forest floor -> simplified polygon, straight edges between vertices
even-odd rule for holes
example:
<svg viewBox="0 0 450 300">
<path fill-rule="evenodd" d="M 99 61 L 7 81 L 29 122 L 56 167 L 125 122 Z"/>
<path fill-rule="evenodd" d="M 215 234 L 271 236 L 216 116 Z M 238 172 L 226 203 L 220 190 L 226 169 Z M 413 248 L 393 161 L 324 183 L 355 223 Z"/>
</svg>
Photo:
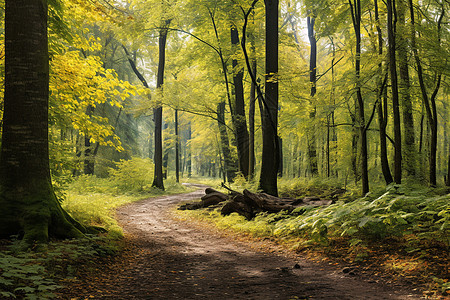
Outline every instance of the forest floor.
<svg viewBox="0 0 450 300">
<path fill-rule="evenodd" d="M 58 299 L 341 299 L 421 299 L 413 284 L 390 283 L 372 271 L 356 265 L 347 265 L 334 262 L 315 262 L 298 254 L 289 252 L 267 240 L 242 239 L 216 230 L 211 227 L 179 220 L 173 215 L 173 208 L 180 202 L 198 199 L 204 194 L 203 188 L 187 194 L 166 196 L 139 201 L 122 207 L 117 210 L 117 217 L 126 234 L 124 251 L 112 258 L 102 259 L 88 266 L 80 267 L 77 277 L 66 281 L 65 288 L 58 293 Z"/>
</svg>

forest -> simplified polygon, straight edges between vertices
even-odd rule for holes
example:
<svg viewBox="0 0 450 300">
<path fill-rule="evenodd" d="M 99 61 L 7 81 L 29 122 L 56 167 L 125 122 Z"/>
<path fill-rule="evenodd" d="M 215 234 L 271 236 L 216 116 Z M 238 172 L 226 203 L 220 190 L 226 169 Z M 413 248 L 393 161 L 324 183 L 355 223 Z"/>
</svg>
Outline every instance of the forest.
<svg viewBox="0 0 450 300">
<path fill-rule="evenodd" d="M 199 188 L 216 197 L 214 201 L 178 196 L 177 204 L 166 204 L 154 214 L 183 222 L 208 224 L 228 234 L 275 241 L 298 253 L 319 254 L 336 260 L 367 263 L 379 273 L 387 272 L 393 278 L 409 279 L 404 286 L 419 285 L 422 296 L 443 299 L 450 293 L 448 268 L 450 244 L 450 28 L 448 0 L 223 0 L 0 0 L 0 116 L 1 124 L 0 185 L 0 297 L 35 299 L 77 297 L 77 283 L 62 284 L 68 277 L 90 277 L 81 266 L 95 257 L 107 258 L 129 254 L 130 245 L 120 212 L 131 213 L 127 205 L 141 205 L 139 200 L 188 194 Z M 387 258 L 393 264 L 388 271 L 379 269 L 379 263 Z"/>
</svg>

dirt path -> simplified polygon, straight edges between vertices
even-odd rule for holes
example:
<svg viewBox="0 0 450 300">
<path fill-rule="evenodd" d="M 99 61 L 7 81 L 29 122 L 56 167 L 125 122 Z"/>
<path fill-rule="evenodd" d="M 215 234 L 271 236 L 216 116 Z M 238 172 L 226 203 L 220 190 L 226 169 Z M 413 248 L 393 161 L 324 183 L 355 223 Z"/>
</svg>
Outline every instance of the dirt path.
<svg viewBox="0 0 450 300">
<path fill-rule="evenodd" d="M 117 212 L 118 217 L 126 232 L 129 247 L 124 255 L 118 260 L 97 270 L 91 283 L 88 277 L 82 289 L 72 289 L 66 299 L 156 299 L 384 299 L 419 299 L 416 295 L 409 295 L 404 291 L 398 291 L 399 287 L 376 284 L 376 280 L 366 281 L 359 276 L 344 274 L 342 270 L 301 259 L 266 253 L 253 250 L 248 243 L 234 241 L 188 224 L 174 220 L 170 215 L 170 208 L 180 201 L 192 200 L 202 197 L 203 189 L 188 194 L 168 196 L 145 200 L 122 207 Z"/>
</svg>

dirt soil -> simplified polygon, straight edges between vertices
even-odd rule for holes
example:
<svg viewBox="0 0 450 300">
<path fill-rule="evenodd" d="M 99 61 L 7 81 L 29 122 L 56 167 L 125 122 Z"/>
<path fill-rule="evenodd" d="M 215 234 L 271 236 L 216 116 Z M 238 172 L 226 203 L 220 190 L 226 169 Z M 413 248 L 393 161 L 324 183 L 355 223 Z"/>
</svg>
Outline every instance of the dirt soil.
<svg viewBox="0 0 450 300">
<path fill-rule="evenodd" d="M 209 229 L 173 218 L 173 207 L 181 201 L 199 199 L 204 193 L 203 188 L 188 194 L 166 196 L 144 200 L 120 208 L 117 212 L 117 216 L 126 233 L 126 250 L 112 261 L 94 265 L 98 268 L 87 272 L 63 292 L 58 298 L 65 299 L 341 299 L 420 299 L 409 287 L 382 284 L 376 277 L 359 273 L 357 269 L 345 268 L 323 263 L 317 263 L 283 251 L 274 246 L 268 252 L 261 249 L 268 249 L 266 242 L 242 241 Z"/>
</svg>

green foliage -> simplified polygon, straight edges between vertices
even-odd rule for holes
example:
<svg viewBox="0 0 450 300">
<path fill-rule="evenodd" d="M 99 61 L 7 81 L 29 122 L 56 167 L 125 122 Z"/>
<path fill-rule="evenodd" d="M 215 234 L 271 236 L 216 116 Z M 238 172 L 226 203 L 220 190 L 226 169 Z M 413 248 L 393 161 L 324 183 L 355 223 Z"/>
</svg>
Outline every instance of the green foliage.
<svg viewBox="0 0 450 300">
<path fill-rule="evenodd" d="M 76 276 L 76 272 L 78 264 L 85 264 L 95 258 L 115 253 L 117 249 L 112 246 L 105 238 L 93 237 L 89 237 L 84 239 L 50 243 L 45 252 L 34 252 L 24 253 L 15 251 L 18 246 L 19 241 L 15 241 L 4 251 L 0 252 L 0 294 L 2 299 L 52 299 L 57 297 L 53 292 L 62 287 L 58 282 L 63 278 Z"/>
<path fill-rule="evenodd" d="M 371 241 L 380 241 L 389 237 L 401 237 L 408 240 L 407 248 L 413 251 L 419 251 L 422 243 L 428 241 L 436 241 L 450 247 L 450 213 L 450 194 L 444 195 L 433 195 L 429 190 L 425 191 L 410 190 L 406 187 L 392 185 L 383 195 L 376 197 L 366 197 L 347 202 L 340 201 L 327 207 L 299 207 L 290 214 L 283 211 L 276 214 L 261 213 L 254 220 L 246 221 L 243 217 L 233 214 L 222 218 L 217 211 L 183 212 L 196 217 L 211 220 L 218 226 L 252 234 L 258 236 L 299 237 L 311 243 L 327 244 L 329 239 L 335 237 L 346 237 L 351 247 L 357 248 Z"/>
<path fill-rule="evenodd" d="M 124 192 L 136 192 L 140 193 L 151 188 L 152 180 L 153 182 L 154 164 L 150 159 L 146 158 L 145 159 L 135 157 L 130 160 L 122 160 L 116 164 L 116 169 L 110 169 L 111 181 L 116 186 L 119 191 Z"/>
<path fill-rule="evenodd" d="M 297 217 L 277 223 L 275 234 L 279 235 L 286 234 L 291 234 L 305 236 L 311 239 L 319 241 L 323 236 L 345 236 L 362 240 L 379 240 L 387 237 L 413 235 L 415 240 L 432 239 L 450 246 L 449 231 L 449 221 L 448 214 L 450 207 L 450 195 L 429 197 L 425 194 L 415 195 L 403 195 L 393 187 L 379 197 L 374 199 L 367 197 L 346 203 L 339 202 L 328 207 L 312 209 Z"/>
</svg>

